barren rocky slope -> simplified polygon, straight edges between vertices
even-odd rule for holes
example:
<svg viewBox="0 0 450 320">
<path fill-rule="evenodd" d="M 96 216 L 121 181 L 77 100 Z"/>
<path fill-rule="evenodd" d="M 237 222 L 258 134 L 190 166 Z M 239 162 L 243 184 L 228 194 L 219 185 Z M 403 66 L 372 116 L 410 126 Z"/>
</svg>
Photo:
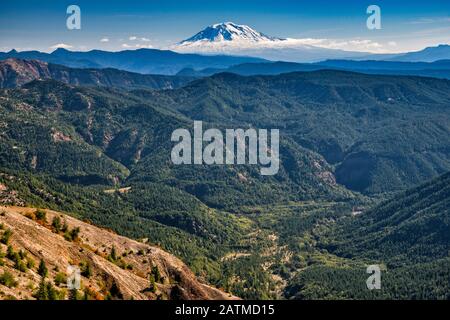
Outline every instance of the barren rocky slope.
<svg viewBox="0 0 450 320">
<path fill-rule="evenodd" d="M 236 298 L 200 282 L 186 265 L 179 259 L 156 247 L 121 236 L 55 211 L 21 207 L 8 207 L 0 206 L 0 267 L 0 299 L 16 298 L 21 299 L 35 299 L 43 278 L 38 273 L 39 261 L 44 261 L 48 271 L 46 281 L 51 282 L 58 293 L 67 300 L 74 293 L 66 288 L 66 281 L 58 284 L 57 277 L 64 276 L 69 265 L 81 268 L 81 288 L 78 292 L 79 296 L 94 299 L 231 299 Z M 5 286 L 5 274 L 13 275 L 13 279 Z M 59 221 L 63 227 L 55 227 L 55 221 Z M 11 250 L 16 253 L 16 259 L 11 258 Z M 79 229 L 79 233 L 71 232 Z"/>
</svg>

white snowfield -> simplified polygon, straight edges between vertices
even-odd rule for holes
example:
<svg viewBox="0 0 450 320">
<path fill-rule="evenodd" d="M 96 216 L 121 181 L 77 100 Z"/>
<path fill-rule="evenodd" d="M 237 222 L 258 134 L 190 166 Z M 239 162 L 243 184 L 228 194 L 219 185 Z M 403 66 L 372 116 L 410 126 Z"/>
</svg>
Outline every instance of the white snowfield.
<svg viewBox="0 0 450 320">
<path fill-rule="evenodd" d="M 222 54 L 245 55 L 250 55 L 273 60 L 296 61 L 317 61 L 325 59 L 338 58 L 352 58 L 366 55 L 370 52 L 375 52 L 381 48 L 380 44 L 364 39 L 346 40 L 324 39 L 305 38 L 299 39 L 274 37 L 261 33 L 246 25 L 241 25 L 231 22 L 225 22 L 212 25 L 207 27 L 203 30 L 193 36 L 174 45 L 169 48 L 170 50 L 187 53 Z M 344 50 L 351 48 L 351 51 Z"/>
</svg>

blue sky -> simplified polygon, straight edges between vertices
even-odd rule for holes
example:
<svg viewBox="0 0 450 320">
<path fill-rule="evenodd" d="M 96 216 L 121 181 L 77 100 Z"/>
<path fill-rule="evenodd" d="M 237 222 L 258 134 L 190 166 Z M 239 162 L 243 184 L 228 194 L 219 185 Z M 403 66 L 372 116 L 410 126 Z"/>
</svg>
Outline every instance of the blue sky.
<svg viewBox="0 0 450 320">
<path fill-rule="evenodd" d="M 108 50 L 121 50 L 129 48 L 147 47 L 164 48 L 191 36 L 210 24 L 227 21 L 248 25 L 259 31 L 272 36 L 299 38 L 327 39 L 349 44 L 343 49 L 351 49 L 352 40 L 360 40 L 378 44 L 382 52 L 396 52 L 416 50 L 429 46 L 450 42 L 450 0 L 409 1 L 393 0 L 359 0 L 337 1 L 313 0 L 307 1 L 261 0 L 191 1 L 159 0 L 139 1 L 129 0 L 125 1 L 45 0 L 2 0 L 0 12 L 0 51 L 6 51 L 10 49 L 52 51 L 58 45 L 75 50 L 101 49 Z M 380 5 L 382 16 L 382 30 L 368 30 L 366 26 L 366 8 L 371 4 Z M 82 30 L 67 30 L 66 25 L 66 7 L 71 4 L 77 4 L 81 9 Z"/>
</svg>

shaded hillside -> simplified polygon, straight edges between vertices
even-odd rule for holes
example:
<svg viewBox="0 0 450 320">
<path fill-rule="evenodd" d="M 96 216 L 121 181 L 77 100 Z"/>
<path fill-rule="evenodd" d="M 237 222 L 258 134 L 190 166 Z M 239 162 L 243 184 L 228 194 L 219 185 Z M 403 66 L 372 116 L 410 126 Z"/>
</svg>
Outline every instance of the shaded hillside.
<svg viewBox="0 0 450 320">
<path fill-rule="evenodd" d="M 248 204 L 267 203 L 299 198 L 345 196 L 346 192 L 335 184 L 331 169 L 320 156 L 287 139 L 281 142 L 282 163 L 279 175 L 272 177 L 261 176 L 257 166 L 174 166 L 170 160 L 170 151 L 173 145 L 170 139 L 172 132 L 178 128 L 192 129 L 192 121 L 171 108 L 171 104 L 149 97 L 133 93 L 112 91 L 107 89 L 79 88 L 52 81 L 34 81 L 21 89 L 4 91 L 4 113 L 9 122 L 2 141 L 4 153 L 0 159 L 2 166 L 13 169 L 26 169 L 35 172 L 45 172 L 64 181 L 85 184 L 126 183 L 163 183 L 194 195 L 208 205 L 222 209 Z M 26 131 L 36 133 L 23 136 Z M 27 121 L 22 115 L 27 112 Z M 19 150 L 28 150 L 21 154 Z M 245 194 L 244 199 L 239 196 Z"/>
<path fill-rule="evenodd" d="M 55 211 L 16 207 L 0 207 L 0 231 L 2 242 L 0 246 L 0 299 L 10 298 L 23 299 L 65 299 L 77 297 L 91 299 L 228 299 L 233 297 L 198 281 L 192 272 L 180 260 L 156 247 L 129 239 Z M 69 265 L 77 266 L 81 272 L 81 287 L 76 294 L 66 287 L 67 269 Z M 47 271 L 43 272 L 42 263 Z"/>
<path fill-rule="evenodd" d="M 125 88 L 142 88 L 167 89 L 179 87 L 194 79 L 191 77 L 167 76 L 159 75 L 146 75 L 113 69 L 74 69 L 59 65 L 44 62 L 37 60 L 29 60 L 13 59 L 11 58 L 0 62 L 0 88 L 13 88 L 38 79 L 51 79 L 74 85 L 95 86 L 103 86 Z"/>
<path fill-rule="evenodd" d="M 332 69 L 344 71 L 349 71 L 372 74 L 412 75 L 450 79 L 450 60 L 442 60 L 429 63 L 423 62 L 405 62 L 383 61 L 374 61 L 370 60 L 364 61 L 342 60 L 327 60 L 322 62 L 312 63 L 298 63 L 278 61 L 279 62 L 249 63 L 241 64 L 222 69 L 218 69 L 208 68 L 200 70 L 195 70 L 191 68 L 187 68 L 180 71 L 177 75 L 184 76 L 195 76 L 199 77 L 210 76 L 217 73 L 226 72 L 247 76 L 254 75 L 276 75 L 284 73 L 314 71 Z"/>
<path fill-rule="evenodd" d="M 450 246 L 450 172 L 438 178 L 415 188 L 402 193 L 362 214 L 343 226 L 338 235 L 341 240 L 332 245 L 333 250 L 336 254 L 351 257 L 363 257 L 369 259 L 381 260 L 389 265 L 401 265 L 406 262 L 414 262 L 433 261 L 437 259 L 448 257 Z"/>
<path fill-rule="evenodd" d="M 220 177 L 233 177 L 225 182 L 233 193 L 237 188 L 249 195 L 249 190 L 237 176 L 256 177 L 252 184 L 255 196 L 262 200 L 269 199 L 262 191 L 264 187 L 259 182 L 274 182 L 270 188 L 279 200 L 289 200 L 294 193 L 304 199 L 320 187 L 320 195 L 330 196 L 329 187 L 336 181 L 350 189 L 366 193 L 377 193 L 401 190 L 450 170 L 449 144 L 450 124 L 448 109 L 450 102 L 450 81 L 429 78 L 367 75 L 336 71 L 319 71 L 310 73 L 294 73 L 275 76 L 260 76 L 244 77 L 232 74 L 220 74 L 193 82 L 180 89 L 159 91 L 137 90 L 132 92 L 66 87 L 55 82 L 37 82 L 25 87 L 26 90 L 5 91 L 4 99 L 14 121 L 22 119 L 15 114 L 32 110 L 46 116 L 56 117 L 55 122 L 69 126 L 87 145 L 87 150 L 98 146 L 107 157 L 104 161 L 114 160 L 132 170 L 130 177 L 133 181 L 170 181 L 172 186 L 181 187 L 211 205 L 216 206 L 229 200 L 209 198 L 215 193 L 215 185 L 192 188 L 190 174 L 193 169 L 185 166 L 175 168 L 167 162 L 172 144 L 169 137 L 174 128 L 192 128 L 192 120 L 203 120 L 221 128 L 234 127 L 277 128 L 282 133 L 281 148 L 282 166 L 278 178 L 284 181 L 281 185 L 271 177 L 262 178 L 255 168 L 235 167 L 234 172 L 228 172 L 229 167 L 218 167 L 216 172 L 195 167 L 197 179 L 210 183 Z M 72 148 L 73 144 L 59 143 L 57 147 Z M 122 174 L 114 173 L 111 178 L 123 179 L 124 170 Z M 90 170 L 80 175 L 89 177 L 94 171 Z M 16 157 L 18 152 L 10 151 L 8 157 Z M 76 174 L 60 172 L 71 179 Z M 8 161 L 8 165 L 17 164 L 20 160 Z M 27 125 L 46 125 L 45 121 Z M 65 139 L 56 133 L 56 140 Z M 47 130 L 56 130 L 52 124 Z M 19 131 L 10 138 L 20 136 Z M 237 199 L 234 194 L 227 199 Z M 232 193 L 220 193 L 221 197 Z M 24 156 L 32 157 L 30 152 Z"/>
<path fill-rule="evenodd" d="M 229 73 L 219 74 L 195 81 L 180 89 L 160 92 L 134 92 L 145 98 L 155 100 L 191 118 L 229 126 L 241 126 L 252 125 L 265 128 L 279 128 L 281 132 L 303 147 L 319 153 L 331 164 L 335 165 L 336 181 L 351 189 L 367 193 L 375 193 L 400 190 L 450 170 L 450 122 L 448 110 L 450 103 L 450 81 L 430 78 L 368 75 L 347 72 L 326 70 L 313 72 L 283 74 L 276 76 L 256 76 L 244 77 Z"/>
<path fill-rule="evenodd" d="M 381 290 L 367 290 L 366 280 L 370 276 L 366 271 L 367 266 L 374 262 L 356 263 L 350 266 L 313 266 L 295 276 L 285 290 L 285 295 L 288 299 L 311 300 L 389 300 L 450 300 L 450 284 L 448 280 L 450 276 L 450 258 L 444 258 L 432 262 L 409 265 L 393 269 L 382 269 L 381 278 Z"/>
<path fill-rule="evenodd" d="M 351 72 L 324 70 L 312 72 L 300 72 L 271 76 L 253 76 L 245 77 L 229 73 L 218 74 L 211 77 L 198 80 L 180 89 L 171 91 L 164 91 L 178 104 L 177 109 L 189 116 L 195 116 L 199 119 L 208 120 L 227 120 L 231 118 L 243 121 L 249 121 L 249 116 L 256 112 L 260 113 L 255 121 L 266 120 L 271 114 L 276 121 L 281 113 L 290 112 L 289 116 L 303 108 L 311 108 L 315 105 L 330 109 L 336 106 L 344 107 L 348 110 L 359 110 L 363 104 L 368 108 L 377 104 L 381 107 L 385 104 L 391 106 L 392 111 L 397 113 L 409 103 L 418 106 L 427 104 L 442 105 L 446 106 L 450 101 L 450 95 L 447 90 L 450 85 L 450 81 L 427 78 L 413 77 L 365 75 Z"/>
<path fill-rule="evenodd" d="M 285 290 L 285 296 L 291 299 L 435 299 L 448 300 L 450 296 L 450 256 L 450 172 L 427 183 L 397 195 L 367 210 L 350 214 L 333 225 L 328 231 L 315 232 L 319 252 L 328 254 L 328 260 L 321 264 L 313 264 L 301 270 L 291 279 Z M 381 290 L 367 290 L 366 280 L 369 276 L 366 271 L 367 265 L 379 265 L 381 269 Z"/>
</svg>

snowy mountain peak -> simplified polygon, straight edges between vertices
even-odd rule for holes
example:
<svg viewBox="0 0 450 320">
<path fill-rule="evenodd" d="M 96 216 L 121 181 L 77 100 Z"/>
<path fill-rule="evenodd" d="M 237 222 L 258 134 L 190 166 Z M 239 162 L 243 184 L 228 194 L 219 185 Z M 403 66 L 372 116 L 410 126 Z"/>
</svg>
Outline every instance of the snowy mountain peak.
<svg viewBox="0 0 450 320">
<path fill-rule="evenodd" d="M 340 43 L 334 40 L 307 38 L 301 39 L 272 37 L 259 32 L 246 25 L 241 25 L 231 22 L 224 22 L 211 25 L 186 40 L 177 43 L 169 47 L 170 50 L 182 53 L 190 53 L 234 55 L 258 57 L 266 59 L 278 61 L 278 60 L 296 62 L 315 62 L 320 60 L 356 57 L 367 55 L 367 51 L 357 52 L 350 52 L 327 47 L 334 47 Z"/>
<path fill-rule="evenodd" d="M 192 37 L 181 42 L 182 45 L 191 44 L 197 42 L 227 42 L 231 41 L 236 42 L 262 42 L 279 41 L 284 39 L 271 37 L 263 34 L 257 31 L 246 25 L 239 25 L 232 22 L 227 22 L 223 23 L 220 23 L 209 26 Z"/>
</svg>

